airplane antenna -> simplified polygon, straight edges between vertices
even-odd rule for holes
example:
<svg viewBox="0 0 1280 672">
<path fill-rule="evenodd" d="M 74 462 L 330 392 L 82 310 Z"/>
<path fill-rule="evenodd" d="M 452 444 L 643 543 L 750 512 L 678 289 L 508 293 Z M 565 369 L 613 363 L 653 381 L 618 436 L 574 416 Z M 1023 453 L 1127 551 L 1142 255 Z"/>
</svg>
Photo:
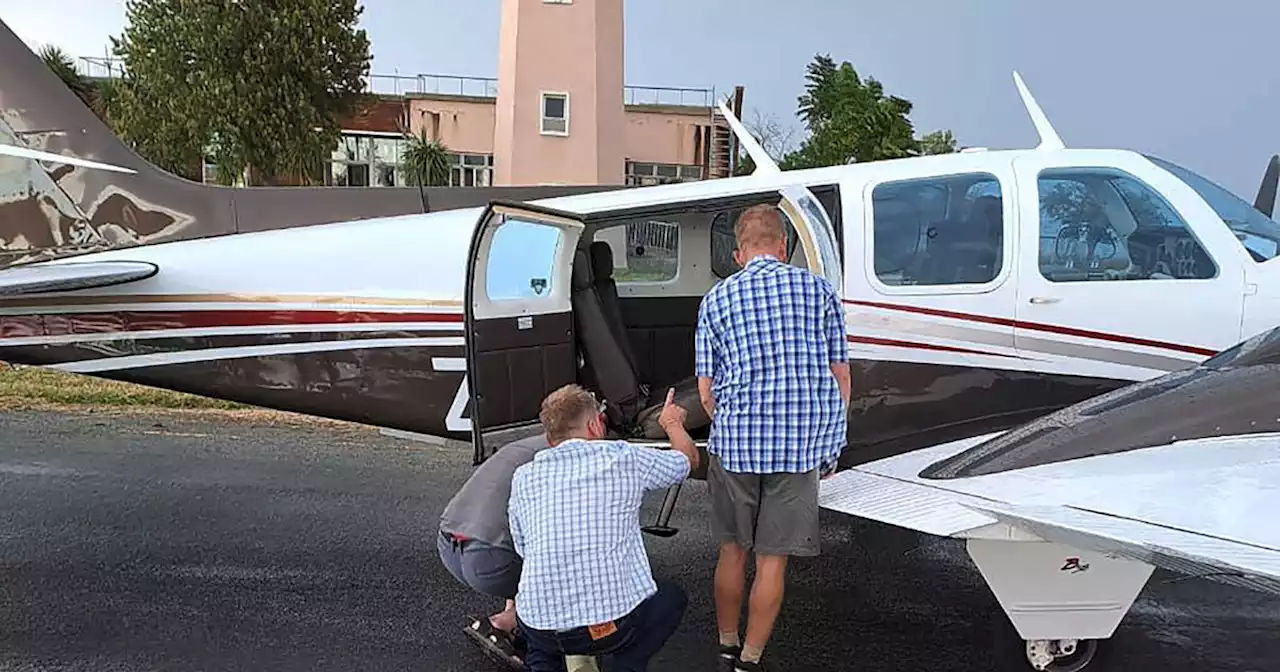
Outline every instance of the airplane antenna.
<svg viewBox="0 0 1280 672">
<path fill-rule="evenodd" d="M 763 148 L 752 134 L 748 132 L 738 119 L 728 107 L 725 101 L 721 101 L 718 106 L 721 113 L 729 124 L 731 129 L 756 166 L 754 173 L 763 174 L 772 174 L 782 172 L 779 167 Z"/>
<path fill-rule="evenodd" d="M 1280 182 L 1280 155 L 1272 155 L 1259 188 L 1254 204 L 1255 209 L 1268 217 L 1273 217 L 1277 194 L 1277 187 Z"/>
<path fill-rule="evenodd" d="M 1047 117 L 1028 89 L 1019 73 L 1015 70 L 1012 74 L 1023 102 L 1040 138 L 1038 149 L 1053 150 L 1064 149 L 1065 145 L 1052 126 Z"/>
</svg>

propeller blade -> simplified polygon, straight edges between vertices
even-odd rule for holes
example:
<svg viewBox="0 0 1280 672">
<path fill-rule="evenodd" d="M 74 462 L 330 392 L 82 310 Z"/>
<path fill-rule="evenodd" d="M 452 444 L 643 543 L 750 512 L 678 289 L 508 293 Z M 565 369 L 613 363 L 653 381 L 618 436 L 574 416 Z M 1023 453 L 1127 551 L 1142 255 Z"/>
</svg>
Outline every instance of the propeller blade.
<svg viewBox="0 0 1280 672">
<path fill-rule="evenodd" d="M 49 153 L 11 145 L 0 144 L 0 156 L 10 156 L 40 161 L 46 161 L 78 166 L 95 169 L 131 174 L 136 174 L 135 170 L 128 168 L 57 154 Z"/>
<path fill-rule="evenodd" d="M 1277 194 L 1277 187 L 1280 182 L 1280 155 L 1273 155 L 1265 172 L 1253 206 L 1268 217 L 1272 217 L 1274 210 Z"/>
</svg>

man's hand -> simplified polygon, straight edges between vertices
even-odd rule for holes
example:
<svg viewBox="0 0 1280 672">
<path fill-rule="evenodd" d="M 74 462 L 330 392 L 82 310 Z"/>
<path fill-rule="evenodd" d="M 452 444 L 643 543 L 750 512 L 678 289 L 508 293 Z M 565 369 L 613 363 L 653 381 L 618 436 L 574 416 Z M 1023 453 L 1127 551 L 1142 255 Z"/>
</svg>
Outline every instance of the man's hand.
<svg viewBox="0 0 1280 672">
<path fill-rule="evenodd" d="M 684 424 L 688 413 L 681 407 L 674 403 L 674 388 L 670 388 L 657 422 L 667 435 L 673 448 L 684 454 L 690 462 L 690 472 L 696 471 L 699 466 L 700 457 L 696 445 L 685 429 Z"/>
<path fill-rule="evenodd" d="M 659 417 L 658 422 L 661 428 L 665 431 L 669 433 L 676 428 L 683 428 L 687 417 L 687 411 L 674 403 L 674 388 L 670 388 Z"/>
</svg>

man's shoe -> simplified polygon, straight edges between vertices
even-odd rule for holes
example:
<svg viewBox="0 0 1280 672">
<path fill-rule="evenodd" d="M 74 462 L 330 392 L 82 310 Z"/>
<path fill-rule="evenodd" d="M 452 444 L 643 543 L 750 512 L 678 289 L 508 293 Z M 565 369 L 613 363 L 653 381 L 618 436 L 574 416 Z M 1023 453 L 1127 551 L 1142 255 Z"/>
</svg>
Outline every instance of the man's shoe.
<svg viewBox="0 0 1280 672">
<path fill-rule="evenodd" d="M 722 672 L 733 672 L 735 663 L 740 655 L 741 651 L 741 646 L 722 646 L 719 647 L 717 671 Z"/>
<path fill-rule="evenodd" d="M 764 666 L 763 661 L 757 662 L 749 662 L 738 659 L 734 663 L 733 672 L 769 672 L 769 668 Z"/>
</svg>

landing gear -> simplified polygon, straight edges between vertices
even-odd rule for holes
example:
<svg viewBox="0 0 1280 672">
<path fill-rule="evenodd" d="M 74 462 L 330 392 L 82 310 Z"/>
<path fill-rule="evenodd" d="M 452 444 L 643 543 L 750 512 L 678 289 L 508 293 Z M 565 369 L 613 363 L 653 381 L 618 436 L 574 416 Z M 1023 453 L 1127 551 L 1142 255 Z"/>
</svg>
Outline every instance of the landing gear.
<svg viewBox="0 0 1280 672">
<path fill-rule="evenodd" d="M 1017 639 L 1001 637 L 1000 649 L 1009 655 L 1019 639 L 1031 669 L 1041 672 L 1079 672 L 1095 659 L 1101 640 L 1109 639 L 1152 573 L 1154 567 L 1145 563 L 1098 553 L 1086 552 L 1064 545 L 1035 540 L 1012 540 L 970 537 L 966 543 L 968 552 L 1016 631 Z"/>
<path fill-rule="evenodd" d="M 654 524 L 640 528 L 644 532 L 658 537 L 669 538 L 678 533 L 678 529 L 669 525 L 682 485 L 678 483 L 668 488 L 661 507 Z"/>
<path fill-rule="evenodd" d="M 1078 672 L 1083 669 L 1093 660 L 1098 648 L 1098 640 L 1093 639 L 1079 640 L 1070 639 L 1048 640 L 1026 640 L 1026 657 L 1032 668 L 1038 672 Z"/>
</svg>

